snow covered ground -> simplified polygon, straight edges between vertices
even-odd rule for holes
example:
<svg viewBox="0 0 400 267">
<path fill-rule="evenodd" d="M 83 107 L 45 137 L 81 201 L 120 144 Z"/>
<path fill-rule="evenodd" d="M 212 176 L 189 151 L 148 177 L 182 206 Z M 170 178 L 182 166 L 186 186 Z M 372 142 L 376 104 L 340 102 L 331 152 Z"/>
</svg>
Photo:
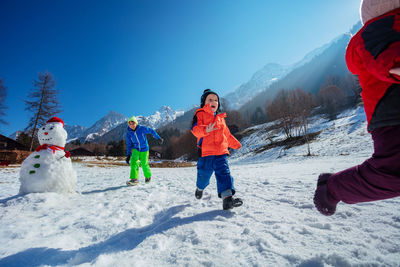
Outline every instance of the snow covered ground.
<svg viewBox="0 0 400 267">
<path fill-rule="evenodd" d="M 320 120 L 311 126 L 327 128 L 311 145 L 311 152 L 317 156 L 305 157 L 307 147 L 301 146 L 287 150 L 284 157 L 277 158 L 280 149 L 256 154 L 238 152 L 231 157 L 231 172 L 234 177 L 238 196 L 244 199 L 244 205 L 231 211 L 223 211 L 221 200 L 217 197 L 215 178 L 206 190 L 202 200 L 196 200 L 194 196 L 196 168 L 153 168 L 153 181 L 145 185 L 143 175 L 137 187 L 124 186 L 130 171 L 128 166 L 104 167 L 89 167 L 83 162 L 73 164 L 79 178 L 75 194 L 39 193 L 19 196 L 19 168 L 0 168 L 0 266 L 398 266 L 400 261 L 400 198 L 354 205 L 339 204 L 337 213 L 331 217 L 321 216 L 313 206 L 312 199 L 318 174 L 322 172 L 335 172 L 362 162 L 372 153 L 372 146 L 364 120 L 357 109 L 343 114 L 337 121 Z M 245 141 L 246 146 L 254 145 Z"/>
</svg>

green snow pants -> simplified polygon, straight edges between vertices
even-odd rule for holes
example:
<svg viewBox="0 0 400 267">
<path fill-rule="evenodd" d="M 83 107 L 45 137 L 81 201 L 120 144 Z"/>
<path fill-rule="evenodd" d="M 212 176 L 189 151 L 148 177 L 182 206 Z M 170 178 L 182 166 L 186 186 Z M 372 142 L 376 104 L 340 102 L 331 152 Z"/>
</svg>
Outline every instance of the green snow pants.
<svg viewBox="0 0 400 267">
<path fill-rule="evenodd" d="M 151 172 L 150 167 L 148 163 L 149 153 L 149 151 L 139 152 L 138 150 L 134 149 L 132 151 L 130 163 L 131 166 L 130 179 L 138 179 L 139 177 L 139 159 L 145 178 L 147 178 L 151 177 Z"/>
</svg>

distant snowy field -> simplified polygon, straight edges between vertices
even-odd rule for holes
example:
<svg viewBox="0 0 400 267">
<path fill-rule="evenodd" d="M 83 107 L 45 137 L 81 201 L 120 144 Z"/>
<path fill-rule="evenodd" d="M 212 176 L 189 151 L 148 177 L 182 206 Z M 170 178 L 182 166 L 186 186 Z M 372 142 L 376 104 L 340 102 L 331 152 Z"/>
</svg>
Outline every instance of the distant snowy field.
<svg viewBox="0 0 400 267">
<path fill-rule="evenodd" d="M 17 195 L 19 188 L 19 168 L 0 168 L 0 266 L 398 266 L 400 259 L 400 198 L 382 201 L 352 205 L 339 204 L 337 213 L 331 217 L 321 216 L 313 206 L 312 199 L 318 174 L 322 172 L 336 172 L 363 162 L 372 152 L 372 144 L 360 109 L 342 113 L 339 119 L 331 121 L 316 118 L 312 125 L 313 130 L 327 128 L 311 145 L 312 157 L 304 157 L 306 146 L 295 147 L 284 152 L 285 156 L 276 159 L 281 151 L 277 149 L 254 155 L 250 152 L 244 153 L 248 147 L 261 145 L 263 138 L 249 137 L 243 140 L 243 149 L 231 156 L 231 172 L 234 177 L 238 196 L 244 199 L 244 205 L 231 211 L 223 211 L 221 200 L 217 197 L 215 178 L 206 190 L 203 199 L 199 201 L 194 198 L 196 168 L 153 168 L 153 181 L 145 185 L 143 175 L 137 188 L 124 186 L 129 174 L 129 167 L 89 167 L 83 163 L 73 163 L 78 176 L 77 193 L 69 195 L 50 193 Z"/>
</svg>

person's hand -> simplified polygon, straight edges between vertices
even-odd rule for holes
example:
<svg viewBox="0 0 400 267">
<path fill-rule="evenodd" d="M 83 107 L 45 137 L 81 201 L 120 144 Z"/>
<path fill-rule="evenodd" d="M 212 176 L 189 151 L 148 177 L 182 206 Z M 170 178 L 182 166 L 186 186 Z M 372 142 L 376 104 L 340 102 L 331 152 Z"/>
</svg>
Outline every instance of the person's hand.
<svg viewBox="0 0 400 267">
<path fill-rule="evenodd" d="M 159 142 L 161 144 L 163 144 L 164 143 L 164 139 L 160 137 Z"/>
<path fill-rule="evenodd" d="M 398 68 L 394 68 L 389 71 L 389 73 L 394 74 L 400 76 L 400 67 Z"/>
<path fill-rule="evenodd" d="M 215 122 L 214 123 L 210 123 L 206 128 L 206 132 L 209 133 L 213 131 L 218 129 L 219 128 L 214 128 Z"/>
<path fill-rule="evenodd" d="M 130 161 L 131 155 L 129 155 L 125 158 L 127 159 L 125 160 L 127 164 L 130 164 Z"/>
</svg>

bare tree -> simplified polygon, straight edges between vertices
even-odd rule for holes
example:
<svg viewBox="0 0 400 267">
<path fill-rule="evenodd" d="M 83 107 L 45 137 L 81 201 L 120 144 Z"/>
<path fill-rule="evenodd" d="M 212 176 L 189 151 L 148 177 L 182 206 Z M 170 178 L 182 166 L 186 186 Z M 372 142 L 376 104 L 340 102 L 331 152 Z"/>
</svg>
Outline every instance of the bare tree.
<svg viewBox="0 0 400 267">
<path fill-rule="evenodd" d="M 180 136 L 179 137 L 173 136 L 170 139 L 166 154 L 169 158 L 174 159 L 182 156 L 185 155 L 190 159 L 195 159 L 197 156 L 197 148 L 196 139 L 193 135 L 190 130 L 188 130 Z"/>
<path fill-rule="evenodd" d="M 328 114 L 331 119 L 335 118 L 337 113 L 343 105 L 344 104 L 345 96 L 343 92 L 338 86 L 334 85 L 330 85 L 321 89 L 318 94 L 318 97 L 319 103 L 324 111 L 324 112 Z"/>
<path fill-rule="evenodd" d="M 299 136 L 303 133 L 306 139 L 308 147 L 308 155 L 311 154 L 309 145 L 308 134 L 308 118 L 310 114 L 313 107 L 315 106 L 312 95 L 299 88 L 295 90 L 287 91 L 283 89 L 280 91 L 278 93 L 272 102 L 267 102 L 267 115 L 270 120 L 280 120 L 282 128 L 287 138 L 291 138 L 295 136 Z"/>
<path fill-rule="evenodd" d="M 5 104 L 5 102 L 7 95 L 7 89 L 5 86 L 2 78 L 0 78 L 0 124 L 8 124 L 3 118 L 5 117 L 6 113 L 7 112 L 5 112 L 7 108 Z"/>
<path fill-rule="evenodd" d="M 340 76 L 336 75 L 329 75 L 331 76 L 327 76 L 325 81 L 324 84 L 322 84 L 321 88 L 323 88 L 334 85 L 335 86 L 340 86 L 341 82 L 342 82 L 342 78 Z"/>
<path fill-rule="evenodd" d="M 54 89 L 56 83 L 54 79 L 52 74 L 47 71 L 38 74 L 38 80 L 34 80 L 34 85 L 33 89 L 29 92 L 28 96 L 29 100 L 25 100 L 26 110 L 32 112 L 32 116 L 29 121 L 29 123 L 25 130 L 31 132 L 31 139 L 30 150 L 32 151 L 34 139 L 36 135 L 37 128 L 45 124 L 48 119 L 53 116 L 60 112 L 60 105 L 57 99 L 58 90 Z"/>
<path fill-rule="evenodd" d="M 349 96 L 350 99 L 349 104 L 353 105 L 362 102 L 361 99 L 361 92 L 362 90 L 357 75 L 347 74 L 342 81 L 339 86 L 343 90 L 345 94 Z"/>
<path fill-rule="evenodd" d="M 253 114 L 252 114 L 250 118 L 251 124 L 261 124 L 266 122 L 267 120 L 266 116 L 261 108 L 262 107 L 257 107 Z"/>
<path fill-rule="evenodd" d="M 284 131 L 287 138 L 293 137 L 294 120 L 293 111 L 292 112 L 293 107 L 290 102 L 289 98 L 289 94 L 287 90 L 281 89 L 272 101 L 268 101 L 266 110 L 267 116 L 270 121 L 279 120 L 282 126 L 283 131 Z"/>
<path fill-rule="evenodd" d="M 311 111 L 315 106 L 315 104 L 312 95 L 299 88 L 291 92 L 291 96 L 290 99 L 292 99 L 292 104 L 294 107 L 295 116 L 298 123 L 299 129 L 299 136 L 303 132 L 307 145 L 307 151 L 308 151 L 307 155 L 311 155 L 308 136 L 308 119 L 311 113 Z"/>
<path fill-rule="evenodd" d="M 238 128 L 238 130 L 240 130 L 246 125 L 244 120 L 243 119 L 242 115 L 239 111 L 235 110 L 229 110 L 231 111 L 227 111 L 226 123 L 228 126 L 234 126 Z"/>
</svg>

